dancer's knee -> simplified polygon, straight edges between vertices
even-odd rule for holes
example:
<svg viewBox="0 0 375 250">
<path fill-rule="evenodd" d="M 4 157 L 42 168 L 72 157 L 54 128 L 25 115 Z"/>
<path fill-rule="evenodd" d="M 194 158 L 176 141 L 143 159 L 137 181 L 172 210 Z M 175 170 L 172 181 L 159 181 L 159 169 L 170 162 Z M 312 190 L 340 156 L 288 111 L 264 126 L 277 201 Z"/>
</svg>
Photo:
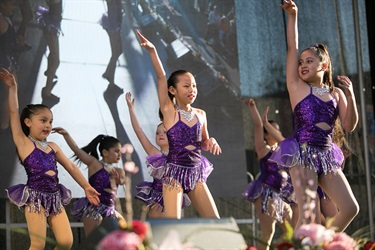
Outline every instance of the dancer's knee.
<svg viewBox="0 0 375 250">
<path fill-rule="evenodd" d="M 59 239 L 57 239 L 57 245 L 56 249 L 66 250 L 71 248 L 73 244 L 73 238 L 72 234 L 68 233 L 64 236 L 66 237 L 59 237 Z"/>
<path fill-rule="evenodd" d="M 29 250 L 43 250 L 45 247 L 45 239 L 43 238 L 36 237 L 32 237 L 30 240 L 30 246 Z"/>
</svg>

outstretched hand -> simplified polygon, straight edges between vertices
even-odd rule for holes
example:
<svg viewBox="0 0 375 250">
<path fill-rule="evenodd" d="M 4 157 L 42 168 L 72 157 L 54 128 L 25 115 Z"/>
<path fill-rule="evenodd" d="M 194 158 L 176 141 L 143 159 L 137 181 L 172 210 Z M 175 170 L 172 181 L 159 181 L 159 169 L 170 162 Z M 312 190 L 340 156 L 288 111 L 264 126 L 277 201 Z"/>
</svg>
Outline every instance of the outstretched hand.
<svg viewBox="0 0 375 250">
<path fill-rule="evenodd" d="M 4 82 L 8 87 L 11 87 L 16 85 L 16 80 L 13 74 L 12 74 L 7 70 L 4 68 L 2 68 L 0 72 L 0 80 Z"/>
<path fill-rule="evenodd" d="M 155 47 L 155 46 L 142 35 L 139 30 L 136 30 L 136 32 L 140 40 L 140 45 L 146 49 L 146 50 L 150 51 L 156 48 Z"/>
<path fill-rule="evenodd" d="M 127 104 L 129 108 L 130 109 L 134 108 L 134 101 L 135 103 L 134 97 L 132 100 L 131 93 L 129 92 L 127 92 L 125 96 Z"/>
<path fill-rule="evenodd" d="M 295 3 L 291 0 L 284 0 L 284 4 L 280 4 L 280 7 L 290 15 L 293 15 L 297 14 L 298 10 L 298 9 Z"/>
<path fill-rule="evenodd" d="M 221 147 L 219 145 L 216 140 L 212 136 L 210 139 L 209 137 L 208 146 L 208 150 L 214 155 L 218 155 L 222 153 Z"/>
<path fill-rule="evenodd" d="M 98 206 L 100 202 L 100 200 L 98 196 L 101 194 L 99 193 L 91 186 L 84 189 L 85 193 L 85 194 L 90 203 L 96 206 Z"/>
<path fill-rule="evenodd" d="M 353 84 L 352 83 L 350 79 L 346 76 L 337 76 L 337 79 L 340 81 L 339 86 L 344 89 L 345 94 L 347 97 L 350 96 L 354 96 Z"/>
<path fill-rule="evenodd" d="M 63 135 L 69 134 L 68 133 L 64 128 L 58 127 L 56 127 L 52 129 L 52 133 L 57 133 Z"/>
</svg>

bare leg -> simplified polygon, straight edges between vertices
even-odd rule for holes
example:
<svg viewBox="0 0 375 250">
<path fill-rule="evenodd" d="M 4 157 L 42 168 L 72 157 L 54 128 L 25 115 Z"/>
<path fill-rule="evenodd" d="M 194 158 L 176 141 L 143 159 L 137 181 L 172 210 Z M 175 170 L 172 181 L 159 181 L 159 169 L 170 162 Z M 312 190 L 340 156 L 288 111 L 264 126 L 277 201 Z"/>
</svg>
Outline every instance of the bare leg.
<svg viewBox="0 0 375 250">
<path fill-rule="evenodd" d="M 359 206 L 357 201 L 344 174 L 339 170 L 337 174 L 329 173 L 327 175 L 323 175 L 319 176 L 319 183 L 323 190 L 331 198 L 338 208 L 337 214 L 333 217 L 334 219 L 332 226 L 337 228 L 338 231 L 343 231 L 349 224 L 359 212 Z"/>
<path fill-rule="evenodd" d="M 69 221 L 65 210 L 62 211 L 62 212 L 54 216 L 49 217 L 48 219 L 48 223 L 54 235 L 57 242 L 57 246 L 53 249 L 58 250 L 64 250 L 71 249 L 73 242 L 73 237 Z"/>
<path fill-rule="evenodd" d="M 330 218 L 332 218 L 337 214 L 338 210 L 336 204 L 327 196 L 320 198 L 321 219 L 323 225 L 327 226 L 326 223 L 327 222 L 326 220 Z"/>
<path fill-rule="evenodd" d="M 189 192 L 188 195 L 191 200 L 192 204 L 196 210 L 197 210 L 201 217 L 206 218 L 220 218 L 220 216 L 218 211 L 214 200 L 206 184 L 207 183 L 198 182 L 195 189 Z"/>
<path fill-rule="evenodd" d="M 98 220 L 92 219 L 94 218 L 84 217 L 83 219 L 84 229 L 86 237 L 89 236 L 92 232 L 94 230 L 101 224 L 102 220 L 102 218 L 101 218 Z"/>
<path fill-rule="evenodd" d="M 259 198 L 254 201 L 256 213 L 260 223 L 261 234 L 260 237 L 260 241 L 257 241 L 256 248 L 259 250 L 268 250 L 270 245 L 272 241 L 273 236 L 275 232 L 275 226 L 276 222 L 274 218 L 271 216 L 274 213 L 273 208 L 271 202 L 269 202 L 268 211 L 269 211 L 271 215 L 270 215 L 263 213 L 262 212 L 262 200 Z"/>
<path fill-rule="evenodd" d="M 151 218 L 164 218 L 164 215 L 162 211 L 163 210 L 162 206 L 159 205 L 159 204 L 155 204 L 151 206 L 148 212 L 148 217 Z"/>
<path fill-rule="evenodd" d="M 183 191 L 180 183 L 176 184 L 172 184 L 174 185 L 172 186 L 163 185 L 163 191 L 164 209 L 165 213 L 164 214 L 164 218 L 171 218 L 180 219 L 181 217 L 181 210 L 182 205 Z"/>
<path fill-rule="evenodd" d="M 316 223 L 320 223 L 320 210 L 318 206 L 317 195 L 313 196 L 307 195 L 306 192 L 308 190 L 313 193 L 316 192 L 318 184 L 317 183 L 317 174 L 313 170 L 300 166 L 296 166 L 291 168 L 289 172 L 291 176 L 294 189 L 296 196 L 296 200 L 298 204 L 298 215 L 299 213 L 298 221 L 296 225 L 296 228 L 303 224 Z M 312 204 L 314 207 L 307 208 L 303 205 Z"/>
<path fill-rule="evenodd" d="M 31 211 L 26 207 L 25 210 L 25 215 L 27 223 L 30 240 L 30 246 L 29 250 L 43 250 L 45 247 L 46 240 L 47 224 L 47 218 L 45 215 L 44 210 L 42 207 L 40 213 Z"/>
</svg>

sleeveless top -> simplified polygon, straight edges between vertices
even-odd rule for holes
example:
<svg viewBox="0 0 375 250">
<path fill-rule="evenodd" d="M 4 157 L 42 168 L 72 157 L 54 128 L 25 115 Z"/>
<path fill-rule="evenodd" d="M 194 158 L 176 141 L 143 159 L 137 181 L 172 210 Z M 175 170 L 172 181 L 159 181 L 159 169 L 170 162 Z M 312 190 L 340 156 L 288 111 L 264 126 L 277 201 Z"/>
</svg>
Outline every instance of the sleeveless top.
<svg viewBox="0 0 375 250">
<path fill-rule="evenodd" d="M 167 136 L 169 144 L 169 153 L 167 157 L 167 163 L 170 163 L 187 167 L 194 167 L 201 163 L 201 154 L 202 132 L 202 126 L 198 118 L 196 123 L 191 127 L 182 121 L 180 114 L 178 111 L 179 119 L 167 132 Z M 196 147 L 191 150 L 185 148 L 190 145 Z"/>
<path fill-rule="evenodd" d="M 55 151 L 51 148 L 51 152 L 45 152 L 39 148 L 34 144 L 34 150 L 24 159 L 23 164 L 27 174 L 28 179 L 27 182 L 27 187 L 44 192 L 51 193 L 58 191 L 58 174 L 56 158 Z M 48 171 L 52 171 L 56 174 L 52 175 L 47 174 Z"/>
<path fill-rule="evenodd" d="M 106 192 L 105 189 L 112 189 L 110 183 L 110 174 L 106 171 L 104 167 L 103 167 L 91 176 L 89 177 L 89 181 L 90 185 L 98 191 L 101 195 L 99 196 L 100 202 L 108 206 L 114 205 L 114 201 L 116 197 L 117 190 L 113 190 L 110 194 L 107 190 Z"/>
<path fill-rule="evenodd" d="M 318 97 L 312 93 L 312 89 L 310 86 L 310 94 L 308 95 L 295 106 L 294 111 L 294 121 L 295 129 L 293 135 L 299 143 L 306 143 L 312 146 L 325 148 L 327 147 L 331 147 L 332 141 L 332 134 L 335 122 L 338 116 L 337 102 L 335 98 L 325 102 Z M 319 123 L 325 123 L 331 127 L 327 130 L 325 130 L 317 126 L 315 126 Z"/>
</svg>

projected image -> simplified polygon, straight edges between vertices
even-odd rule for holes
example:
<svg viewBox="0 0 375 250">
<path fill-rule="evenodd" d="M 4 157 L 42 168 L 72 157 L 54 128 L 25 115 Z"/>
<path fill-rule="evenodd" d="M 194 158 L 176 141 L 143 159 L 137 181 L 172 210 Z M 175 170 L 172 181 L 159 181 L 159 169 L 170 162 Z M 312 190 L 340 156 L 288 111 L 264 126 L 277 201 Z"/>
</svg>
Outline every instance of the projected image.
<svg viewBox="0 0 375 250">
<path fill-rule="evenodd" d="M 140 0 L 112 1 L 113 5 L 108 5 L 106 1 L 84 1 L 66 0 L 55 6 L 43 1 L 30 1 L 29 10 L 33 18 L 27 23 L 24 38 L 27 48 L 18 56 L 19 68 L 17 72 L 20 111 L 28 104 L 42 103 L 50 107 L 53 114 L 53 126 L 65 129 L 72 136 L 79 147 L 87 146 L 97 135 L 109 135 L 117 138 L 122 144 L 131 143 L 135 150 L 131 158 L 140 168 L 139 172 L 133 175 L 133 184 L 150 179 L 145 161 L 147 155 L 132 128 L 125 93 L 130 92 L 135 101 L 134 109 L 142 129 L 150 140 L 154 140 L 157 126 L 160 122 L 158 115 L 158 105 L 156 83 L 153 69 L 149 57 L 141 48 L 134 30 L 138 29 L 156 45 L 167 75 L 177 69 L 187 69 L 195 75 L 201 98 L 201 105 L 205 103 L 204 99 L 216 90 L 225 86 L 226 91 L 235 97 L 239 95 L 239 80 L 237 50 L 235 9 L 233 1 L 213 0 L 180 1 L 176 0 L 166 1 Z M 25 171 L 18 158 L 6 118 L 2 118 L 2 125 L 0 154 L 3 172 L 0 185 L 3 190 L 11 185 L 27 182 Z M 59 181 L 72 190 L 74 198 L 84 196 L 83 190 L 60 165 L 59 170 Z M 69 158 L 74 154 L 61 134 L 53 133 L 47 139 L 56 143 Z M 11 18 L 17 30 L 23 23 L 23 18 L 27 12 L 19 8 Z M 88 167 L 75 161 L 86 178 Z M 2 90 L 1 97 L 3 102 L 6 92 Z M 120 197 L 125 190 L 120 189 Z M 121 159 L 118 166 L 124 163 Z"/>
</svg>

